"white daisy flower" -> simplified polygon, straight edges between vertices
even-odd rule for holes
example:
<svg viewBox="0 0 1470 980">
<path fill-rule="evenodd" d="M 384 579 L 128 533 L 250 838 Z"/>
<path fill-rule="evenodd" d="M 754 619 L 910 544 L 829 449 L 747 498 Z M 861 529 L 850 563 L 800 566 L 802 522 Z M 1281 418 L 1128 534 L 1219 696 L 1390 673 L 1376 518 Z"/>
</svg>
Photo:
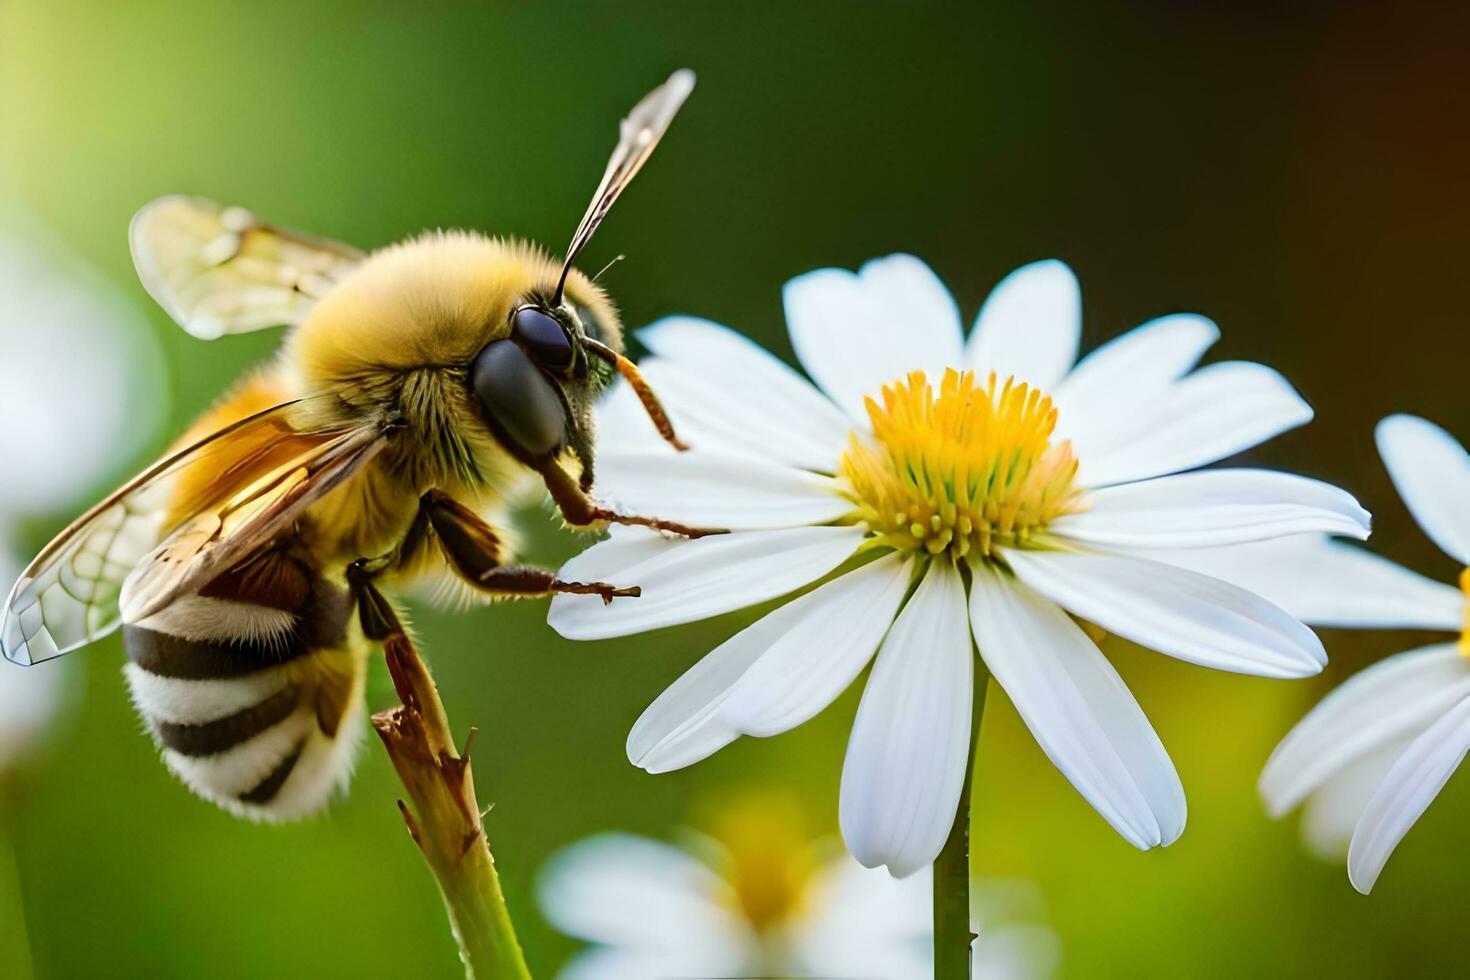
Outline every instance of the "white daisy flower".
<svg viewBox="0 0 1470 980">
<path fill-rule="evenodd" d="M 1285 541 L 1200 552 L 1193 557 L 1197 567 L 1257 589 L 1312 624 L 1357 628 L 1412 628 L 1457 633 L 1459 639 L 1400 653 L 1358 673 L 1325 698 L 1283 740 L 1264 769 L 1259 786 L 1270 813 L 1279 817 L 1305 801 L 1304 834 L 1311 849 L 1324 856 L 1340 857 L 1347 850 L 1349 877 L 1359 892 L 1369 893 L 1391 853 L 1446 783 L 1470 747 L 1470 568 L 1461 574 L 1459 588 L 1430 580 L 1355 546 L 1319 535 Z M 1382 420 L 1377 429 L 1378 448 L 1395 485 L 1417 522 L 1437 545 L 1459 563 L 1470 566 L 1470 456 L 1452 436 L 1424 419 L 1398 414 Z"/>
<path fill-rule="evenodd" d="M 32 221 L 9 209 L 0 221 L 0 414 L 0 460 L 4 460 L 4 478 L 0 480 L 0 594 L 7 594 L 20 569 L 15 534 L 19 520 L 64 511 L 85 496 L 149 434 L 166 400 L 157 394 L 157 356 L 145 326 L 111 288 Z M 61 701 L 65 664 L 22 668 L 0 659 L 0 775 L 20 764 L 37 742 Z"/>
<path fill-rule="evenodd" d="M 1218 335 L 1214 324 L 1193 314 L 1161 317 L 1105 345 L 1079 362 L 1080 302 L 1077 281 L 1063 263 L 1048 260 L 1018 269 L 993 291 L 966 341 L 956 303 L 927 265 L 899 254 L 869 263 L 858 274 L 824 269 L 789 282 L 784 298 L 793 348 L 815 385 L 730 329 L 690 318 L 667 319 L 639 335 L 654 355 L 642 368 L 696 450 L 678 455 L 646 441 L 626 391 L 610 400 L 599 459 L 598 490 L 622 509 L 732 532 L 685 541 L 622 529 L 567 564 L 562 576 L 641 586 L 641 598 L 610 604 L 558 595 L 548 618 L 561 634 L 578 640 L 626 635 L 706 618 L 785 595 L 841 572 L 737 634 L 698 663 L 651 705 L 629 734 L 628 757 L 652 773 L 688 766 L 743 735 L 777 735 L 811 718 L 843 691 L 878 653 L 849 741 L 839 812 L 845 841 L 860 862 L 903 876 L 931 863 L 954 821 L 971 742 L 972 636 L 981 656 L 1051 760 L 1112 826 L 1139 849 L 1171 843 L 1185 827 L 1185 797 L 1173 764 L 1137 703 L 1087 631 L 1092 625 L 1168 655 L 1208 667 L 1277 678 L 1315 675 L 1326 658 L 1311 630 L 1257 594 L 1177 566 L 1170 556 L 1187 549 L 1312 531 L 1366 537 L 1369 516 L 1341 489 L 1285 473 L 1235 468 L 1188 473 L 1308 421 L 1313 412 L 1279 374 L 1256 363 L 1226 362 L 1190 370 Z"/>
<path fill-rule="evenodd" d="M 735 833 L 717 840 L 692 835 L 689 850 L 630 834 L 602 833 L 572 844 L 554 855 L 540 876 L 539 901 L 546 918 L 563 933 L 592 943 L 561 969 L 558 980 L 644 980 L 651 977 L 839 977 L 905 979 L 932 976 L 928 868 L 904 881 L 860 866 L 848 855 L 811 843 L 777 813 L 742 805 L 725 825 Z M 1039 921 L 1040 901 L 1029 882 L 978 880 L 974 892 L 982 926 L 972 952 L 973 976 L 1001 980 L 1050 977 L 1059 955 L 1053 932 Z"/>
</svg>

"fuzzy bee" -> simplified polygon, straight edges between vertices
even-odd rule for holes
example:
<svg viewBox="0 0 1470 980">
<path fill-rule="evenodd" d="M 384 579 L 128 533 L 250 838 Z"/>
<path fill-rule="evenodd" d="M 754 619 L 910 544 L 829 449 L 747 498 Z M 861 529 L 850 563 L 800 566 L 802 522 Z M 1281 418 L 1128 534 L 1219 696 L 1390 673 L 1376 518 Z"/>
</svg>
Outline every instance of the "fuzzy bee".
<svg viewBox="0 0 1470 980">
<path fill-rule="evenodd" d="M 122 626 L 130 691 L 169 768 L 197 794 L 250 819 L 285 820 L 314 812 L 347 780 L 363 725 L 365 672 L 374 634 L 368 610 L 382 602 L 377 589 L 428 585 L 491 598 L 571 592 L 630 598 L 637 590 L 558 580 L 551 571 L 512 562 L 504 533 L 508 506 L 539 479 L 567 523 L 578 528 L 609 522 L 688 530 L 602 508 L 592 498 L 595 396 L 619 373 L 631 383 L 663 437 L 679 445 L 656 400 L 621 351 L 621 325 L 609 297 L 571 265 L 612 205 L 648 157 L 693 86 L 693 74 L 681 70 L 637 105 L 621 126 L 619 143 L 561 264 L 532 244 L 466 232 L 432 232 L 371 253 L 260 224 L 249 212 L 198 198 L 168 197 L 146 206 L 132 222 L 129 244 L 147 292 L 190 333 L 205 339 L 277 325 L 291 326 L 279 354 L 217 403 L 163 458 L 73 523 L 29 565 L 7 599 L 0 624 L 0 648 L 8 659 L 26 665 L 67 653 Z"/>
</svg>

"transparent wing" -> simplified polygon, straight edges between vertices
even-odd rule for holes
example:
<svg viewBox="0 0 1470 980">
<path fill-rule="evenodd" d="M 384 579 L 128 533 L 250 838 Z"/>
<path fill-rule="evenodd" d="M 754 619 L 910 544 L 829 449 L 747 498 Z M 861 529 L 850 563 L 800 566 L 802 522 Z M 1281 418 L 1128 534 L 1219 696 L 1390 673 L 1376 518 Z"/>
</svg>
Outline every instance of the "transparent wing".
<svg viewBox="0 0 1470 980">
<path fill-rule="evenodd" d="M 299 433 L 288 422 L 294 402 L 272 407 L 226 427 L 156 463 L 81 517 L 50 543 L 24 571 L 0 610 L 0 653 L 15 663 L 31 664 L 70 652 L 111 632 L 123 621 L 121 602 L 125 581 L 159 551 L 160 538 L 169 541 L 211 514 L 221 523 L 220 536 L 257 531 L 261 525 L 242 520 L 253 504 L 257 517 L 270 512 L 268 494 L 282 483 L 270 477 L 288 467 L 306 467 L 308 479 L 292 479 L 294 490 L 284 502 L 298 505 L 331 487 L 318 479 L 324 460 L 341 462 L 342 449 L 359 446 L 382 426 L 344 432 Z M 188 514 L 179 529 L 173 514 Z"/>
<path fill-rule="evenodd" d="M 22 575 L 9 594 L 0 624 L 0 649 L 6 658 L 21 664 L 36 663 L 73 650 L 114 630 L 120 623 L 118 603 L 121 584 L 134 565 L 155 544 L 164 512 L 162 502 L 167 489 L 162 482 L 116 499 L 102 509 L 91 513 L 85 526 L 72 528 Z"/>
<path fill-rule="evenodd" d="M 618 198 L 647 160 L 694 87 L 695 77 L 693 71 L 682 69 L 673 73 L 668 80 L 643 98 L 620 123 L 619 140 L 610 158 L 601 181 L 566 251 L 562 275 L 556 291 L 556 301 L 559 302 L 567 272 Z"/>
<path fill-rule="evenodd" d="M 221 573 L 237 565 L 280 535 L 315 501 L 339 485 L 385 446 L 391 425 L 387 422 L 329 435 L 210 508 L 199 512 L 170 534 L 137 564 L 121 587 L 120 606 L 123 621 L 136 623 L 166 608 L 179 597 L 203 588 Z"/>
<path fill-rule="evenodd" d="M 285 231 L 260 223 L 251 212 L 203 198 L 174 195 L 158 199 L 137 212 L 130 227 L 130 245 L 137 272 L 146 290 L 174 320 L 196 337 L 206 339 L 273 326 L 299 324 L 319 299 L 363 260 L 363 252 L 344 244 Z"/>
</svg>

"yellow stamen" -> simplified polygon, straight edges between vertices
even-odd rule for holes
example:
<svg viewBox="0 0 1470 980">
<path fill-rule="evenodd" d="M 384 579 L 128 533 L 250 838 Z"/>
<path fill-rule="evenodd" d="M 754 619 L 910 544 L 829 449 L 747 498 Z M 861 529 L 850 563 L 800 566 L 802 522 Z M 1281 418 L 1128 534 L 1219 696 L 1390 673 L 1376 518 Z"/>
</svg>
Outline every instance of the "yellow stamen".
<svg viewBox="0 0 1470 980">
<path fill-rule="evenodd" d="M 1463 615 L 1463 626 L 1461 635 L 1458 642 L 1458 647 L 1462 656 L 1470 659 L 1470 566 L 1462 571 L 1459 581 L 1460 587 L 1465 597 L 1465 605 Z"/>
<path fill-rule="evenodd" d="M 852 433 L 839 470 L 849 483 L 858 518 L 870 528 L 876 542 L 893 548 L 979 562 L 991 556 L 995 545 L 1021 546 L 1054 518 L 1086 508 L 1084 492 L 1073 484 L 1078 467 L 1069 441 L 1050 442 L 1058 414 L 1050 398 L 1028 385 L 991 374 L 985 387 L 976 385 L 973 373 L 949 369 L 936 393 L 920 371 L 881 389 L 882 404 L 870 397 L 865 403 L 873 428 L 871 438 Z"/>
</svg>

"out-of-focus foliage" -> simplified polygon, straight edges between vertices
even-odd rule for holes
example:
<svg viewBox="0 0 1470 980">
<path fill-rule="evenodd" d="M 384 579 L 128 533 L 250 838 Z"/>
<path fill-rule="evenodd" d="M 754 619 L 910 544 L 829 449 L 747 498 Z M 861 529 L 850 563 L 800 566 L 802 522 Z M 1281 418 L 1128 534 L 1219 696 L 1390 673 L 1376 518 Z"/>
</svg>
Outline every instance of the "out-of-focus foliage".
<svg viewBox="0 0 1470 980">
<path fill-rule="evenodd" d="M 16 543 L 28 518 L 68 505 L 81 506 L 93 482 L 126 462 L 167 413 L 167 391 L 162 389 L 156 344 L 136 305 L 63 246 L 13 200 L 0 199 L 0 346 L 5 351 L 0 363 L 0 450 L 5 476 L 0 482 L 0 593 L 7 594 L 22 569 Z M 29 670 L 0 659 L 0 919 L 8 926 L 0 935 L 0 975 L 16 975 L 30 971 L 29 948 L 23 937 L 24 905 L 12 847 L 9 819 L 20 809 L 28 781 L 44 768 L 44 746 L 86 664 L 67 661 Z"/>
<path fill-rule="evenodd" d="M 1201 5 L 1160 3 L 933 6 L 817 3 L 791 6 L 316 3 L 193 4 L 9 0 L 0 7 L 0 183 L 143 309 L 166 355 L 171 424 L 150 434 L 154 450 L 278 340 L 273 332 L 198 343 L 149 306 L 126 257 L 126 221 L 149 198 L 181 190 L 248 205 L 269 220 L 373 247 L 426 227 L 466 226 L 564 244 L 601 171 L 619 113 L 676 66 L 695 67 L 701 83 L 662 147 L 583 259 L 589 269 L 626 253 L 604 279 L 634 326 L 679 311 L 734 325 L 785 354 L 778 286 L 795 273 L 907 249 L 923 256 L 956 291 L 968 316 L 1005 271 L 1048 254 L 1066 259 L 1086 282 L 1085 343 L 1089 347 L 1157 313 L 1198 310 L 1227 328 L 1214 358 L 1246 357 L 1279 367 L 1318 410 L 1320 421 L 1267 445 L 1253 458 L 1349 486 L 1378 517 L 1375 548 L 1446 581 L 1455 572 L 1413 529 L 1371 450 L 1372 423 L 1391 411 L 1412 411 L 1466 433 L 1464 260 L 1470 216 L 1470 89 L 1462 83 L 1466 14 L 1394 4 Z M 1341 867 L 1308 858 L 1293 826 L 1265 820 L 1253 784 L 1272 745 L 1308 706 L 1355 669 L 1419 637 L 1332 633 L 1323 677 L 1287 683 L 1211 674 L 1115 644 L 1108 648 L 1175 759 L 1190 796 L 1190 826 L 1175 847 L 1142 855 L 1118 839 L 1052 769 L 998 693 L 986 713 L 975 823 L 979 874 L 1036 880 L 1065 949 L 1064 976 L 1385 975 L 1410 962 L 1427 975 L 1454 972 L 1470 879 L 1470 782 L 1458 777 L 1402 847 L 1370 900 L 1354 894 Z M 126 701 L 115 640 L 83 653 L 84 709 L 57 737 L 8 818 L 38 976 L 449 975 L 457 968 L 433 882 L 402 835 L 391 770 L 375 745 L 365 751 L 351 798 L 317 821 L 281 829 L 246 826 L 188 795 L 157 762 Z M 544 628 L 544 604 L 524 603 L 453 617 L 424 610 L 416 617 L 455 722 L 480 725 L 475 767 L 504 884 L 532 964 L 547 974 L 575 948 L 536 915 L 535 871 L 558 846 L 605 828 L 665 838 L 697 795 L 748 782 L 789 784 L 820 831 L 835 831 L 838 773 L 858 689 L 796 733 L 770 742 L 747 740 L 690 771 L 653 778 L 626 764 L 622 741 L 639 710 L 697 657 L 755 614 L 610 643 L 571 644 Z M 528 556 L 551 563 L 576 547 L 535 512 Z M 34 550 L 72 514 L 59 507 L 19 528 L 17 547 Z M 12 943 L 19 919 L 3 917 L 0 944 Z"/>
</svg>

